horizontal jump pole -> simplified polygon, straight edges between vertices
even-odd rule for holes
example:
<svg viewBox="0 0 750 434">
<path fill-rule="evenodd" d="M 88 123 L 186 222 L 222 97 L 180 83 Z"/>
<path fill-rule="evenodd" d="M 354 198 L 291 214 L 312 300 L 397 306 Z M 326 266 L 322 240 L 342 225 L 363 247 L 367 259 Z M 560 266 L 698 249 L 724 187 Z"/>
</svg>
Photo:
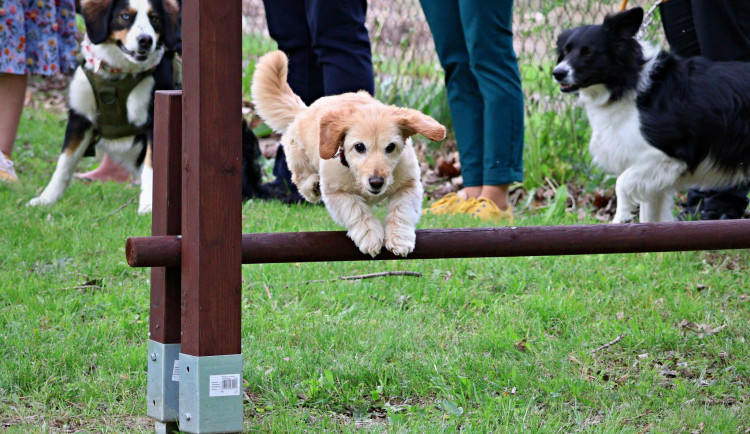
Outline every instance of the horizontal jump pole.
<svg viewBox="0 0 750 434">
<path fill-rule="evenodd" d="M 384 249 L 374 260 L 460 258 L 601 254 L 750 248 L 750 220 L 727 220 L 721 221 L 672 222 L 666 223 L 573 225 L 569 226 L 540 226 L 417 230 L 416 249 L 406 258 L 396 256 Z M 374 259 L 360 252 L 343 230 L 320 232 L 260 233 L 242 235 L 242 264 L 344 261 L 363 261 Z M 131 267 L 168 267 L 181 266 L 181 240 L 180 236 L 128 237 L 126 244 L 126 256 Z"/>
</svg>

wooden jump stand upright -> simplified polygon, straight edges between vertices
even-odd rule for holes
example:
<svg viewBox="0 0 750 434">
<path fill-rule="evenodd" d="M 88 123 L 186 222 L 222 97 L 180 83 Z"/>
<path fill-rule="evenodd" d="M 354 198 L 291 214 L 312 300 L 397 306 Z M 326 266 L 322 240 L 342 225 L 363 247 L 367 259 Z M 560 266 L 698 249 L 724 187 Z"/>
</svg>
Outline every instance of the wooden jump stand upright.
<svg viewBox="0 0 750 434">
<path fill-rule="evenodd" d="M 154 188 L 152 237 L 128 238 L 125 251 L 131 267 L 152 267 L 148 353 L 147 414 L 156 420 L 156 432 L 169 432 L 177 427 L 189 433 L 241 432 L 243 428 L 241 330 L 241 264 L 259 263 L 373 260 L 359 251 L 343 232 L 241 234 L 241 135 L 239 118 L 241 109 L 241 0 L 204 1 L 188 0 L 183 1 L 183 92 L 157 92 L 155 105 Z M 418 230 L 416 249 L 407 259 L 560 255 L 750 248 L 750 219 L 714 222 L 687 222 L 617 225 L 596 225 Z M 402 259 L 384 250 L 375 260 Z"/>
</svg>

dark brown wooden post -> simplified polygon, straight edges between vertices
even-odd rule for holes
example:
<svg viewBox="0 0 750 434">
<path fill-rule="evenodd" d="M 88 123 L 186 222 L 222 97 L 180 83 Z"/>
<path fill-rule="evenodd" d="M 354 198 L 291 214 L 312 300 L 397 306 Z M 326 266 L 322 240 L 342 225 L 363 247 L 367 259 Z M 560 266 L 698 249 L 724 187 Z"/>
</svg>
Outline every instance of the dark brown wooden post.
<svg viewBox="0 0 750 434">
<path fill-rule="evenodd" d="M 179 415 L 178 402 L 179 383 L 173 375 L 180 351 L 180 338 L 181 316 L 180 308 L 181 290 L 180 267 L 153 267 L 151 271 L 150 318 L 148 357 L 147 414 L 157 421 L 157 429 L 169 433 L 175 426 Z M 181 235 L 182 165 L 182 91 L 170 91 L 156 93 L 154 110 L 155 114 L 153 158 L 154 173 L 152 219 L 152 236 Z"/>
<path fill-rule="evenodd" d="M 237 432 L 242 430 L 242 361 L 240 335 L 241 299 L 241 0 L 206 1 L 184 0 L 183 8 L 183 193 L 181 265 L 182 269 L 182 332 L 180 362 L 180 429 L 187 432 Z"/>
</svg>

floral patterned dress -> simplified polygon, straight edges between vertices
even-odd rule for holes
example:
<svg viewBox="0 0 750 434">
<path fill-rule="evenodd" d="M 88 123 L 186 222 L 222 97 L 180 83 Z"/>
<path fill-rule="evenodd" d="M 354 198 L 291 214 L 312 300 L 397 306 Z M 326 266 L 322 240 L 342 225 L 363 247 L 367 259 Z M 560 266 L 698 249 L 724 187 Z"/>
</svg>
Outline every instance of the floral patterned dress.
<svg viewBox="0 0 750 434">
<path fill-rule="evenodd" d="M 58 73 L 70 73 L 75 69 L 77 52 L 75 12 L 75 0 L 0 0 L 0 73 L 51 75 Z"/>
</svg>

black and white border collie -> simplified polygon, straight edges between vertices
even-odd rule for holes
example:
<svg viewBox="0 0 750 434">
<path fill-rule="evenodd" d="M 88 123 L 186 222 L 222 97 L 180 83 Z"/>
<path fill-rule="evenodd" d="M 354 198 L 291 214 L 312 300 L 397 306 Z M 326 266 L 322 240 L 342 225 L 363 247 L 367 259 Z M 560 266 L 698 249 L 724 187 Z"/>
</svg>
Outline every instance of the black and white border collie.
<svg viewBox="0 0 750 434">
<path fill-rule="evenodd" d="M 643 9 L 635 8 L 605 18 L 603 24 L 584 26 L 562 32 L 557 41 L 558 63 L 552 72 L 563 92 L 577 92 L 586 111 L 592 128 L 592 135 L 589 147 L 595 165 L 616 176 L 617 208 L 613 223 L 631 222 L 636 207 L 640 204 L 640 222 L 672 221 L 673 194 L 678 190 L 693 186 L 709 188 L 735 185 L 750 177 L 750 63 L 734 62 L 714 62 L 698 57 L 685 59 L 658 49 L 634 38 L 643 21 Z"/>
<path fill-rule="evenodd" d="M 58 159 L 56 168 L 48 185 L 40 195 L 29 202 L 29 206 L 53 204 L 61 197 L 69 185 L 75 170 L 89 147 L 94 140 L 99 151 L 103 151 L 133 172 L 135 179 L 140 179 L 141 189 L 138 212 L 142 214 L 151 212 L 153 172 L 151 161 L 151 151 L 154 78 L 150 74 L 139 82 L 126 98 L 127 122 L 139 129 L 139 133 L 116 138 L 101 138 L 97 140 L 100 114 L 93 88 L 82 68 L 86 68 L 104 79 L 118 81 L 130 75 L 153 71 L 162 60 L 166 48 L 173 48 L 180 40 L 179 5 L 176 0 L 82 0 L 81 10 L 86 26 L 86 37 L 80 46 L 84 61 L 76 70 L 69 87 L 69 113 L 62 153 Z"/>
</svg>

